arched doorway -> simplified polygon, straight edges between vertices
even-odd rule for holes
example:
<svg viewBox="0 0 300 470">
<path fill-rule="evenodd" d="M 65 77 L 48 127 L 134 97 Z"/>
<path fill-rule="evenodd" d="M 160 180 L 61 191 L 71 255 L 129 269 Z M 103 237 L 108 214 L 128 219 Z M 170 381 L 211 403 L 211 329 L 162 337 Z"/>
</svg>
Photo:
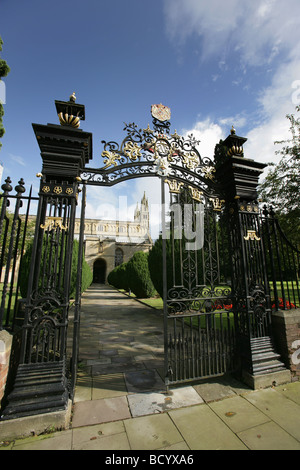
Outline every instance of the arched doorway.
<svg viewBox="0 0 300 470">
<path fill-rule="evenodd" d="M 107 266 L 106 262 L 103 258 L 99 258 L 94 262 L 93 267 L 93 282 L 95 283 L 99 283 L 104 284 L 106 279 L 106 270 Z"/>
</svg>

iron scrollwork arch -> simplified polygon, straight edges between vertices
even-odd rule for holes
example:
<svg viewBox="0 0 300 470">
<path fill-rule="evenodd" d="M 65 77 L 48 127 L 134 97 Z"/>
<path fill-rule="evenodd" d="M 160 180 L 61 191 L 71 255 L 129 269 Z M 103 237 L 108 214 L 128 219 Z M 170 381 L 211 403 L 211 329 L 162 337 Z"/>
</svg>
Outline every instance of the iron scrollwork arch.
<svg viewBox="0 0 300 470">
<path fill-rule="evenodd" d="M 188 184 L 197 189 L 201 188 L 208 194 L 213 195 L 216 190 L 220 192 L 221 188 L 215 180 L 215 164 L 210 158 L 201 156 L 197 148 L 199 142 L 192 134 L 185 137 L 179 135 L 176 130 L 170 135 L 170 122 L 160 123 L 154 118 L 152 130 L 148 124 L 147 128 L 140 128 L 134 123 L 125 124 L 124 130 L 127 134 L 120 144 L 114 141 L 102 141 L 104 148 L 101 154 L 104 166 L 97 168 L 84 168 L 81 173 L 81 180 L 87 184 L 103 186 L 112 186 L 120 182 L 139 177 L 167 176 Z"/>
<path fill-rule="evenodd" d="M 153 116 L 153 130 L 148 124 L 147 128 L 140 128 L 134 123 L 125 124 L 124 130 L 127 134 L 120 144 L 115 141 L 102 141 L 104 148 L 101 155 L 103 159 L 104 166 L 100 168 L 85 168 L 81 175 L 82 180 L 87 184 L 103 186 L 111 186 L 126 180 L 143 177 L 161 177 L 169 186 L 170 193 L 180 194 L 183 189 L 189 193 L 189 203 L 196 204 L 204 204 L 206 215 L 206 224 L 212 224 L 209 218 L 215 219 L 216 212 L 220 213 L 223 211 L 225 199 L 221 185 L 216 181 L 215 174 L 216 170 L 214 162 L 210 158 L 201 156 L 197 147 L 199 143 L 193 135 L 181 136 L 175 131 L 171 134 L 169 121 L 160 121 Z M 168 291 L 169 307 L 170 312 L 183 312 L 190 309 L 188 298 L 193 299 L 193 311 L 203 308 L 204 299 L 208 297 L 214 299 L 211 304 L 217 303 L 217 298 L 228 297 L 230 290 L 227 286 L 218 287 L 221 292 L 214 291 L 217 284 L 216 273 L 218 269 L 218 263 L 212 258 L 218 255 L 212 252 L 211 242 L 209 248 L 205 248 L 205 256 L 209 250 L 209 260 L 204 259 L 206 274 L 209 278 L 204 280 L 204 285 L 199 286 L 196 278 L 197 264 L 197 258 L 193 261 L 191 253 L 187 253 L 182 262 L 185 288 L 172 288 Z M 206 231 L 210 231 L 210 227 L 206 227 Z M 206 301 L 206 309 L 210 307 Z M 207 292 L 207 282 L 210 286 Z M 214 309 L 212 304 L 209 309 Z M 194 262 L 195 266 L 190 265 Z"/>
</svg>

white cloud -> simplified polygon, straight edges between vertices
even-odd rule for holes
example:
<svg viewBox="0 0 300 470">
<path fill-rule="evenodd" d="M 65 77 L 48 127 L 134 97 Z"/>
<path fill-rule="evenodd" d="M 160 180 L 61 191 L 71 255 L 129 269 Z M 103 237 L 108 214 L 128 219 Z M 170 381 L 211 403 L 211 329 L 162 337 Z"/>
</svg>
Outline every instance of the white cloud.
<svg viewBox="0 0 300 470">
<path fill-rule="evenodd" d="M 291 61 L 288 63 L 282 63 L 274 75 L 270 86 L 265 89 L 260 91 L 259 96 L 260 113 L 258 122 L 247 135 L 248 139 L 246 146 L 246 155 L 256 160 L 268 163 L 271 162 L 278 162 L 279 156 L 274 154 L 281 147 L 273 145 L 275 141 L 285 140 L 291 137 L 289 130 L 289 122 L 285 115 L 295 113 L 295 106 L 300 103 L 300 93 L 299 95 L 300 84 L 297 80 L 300 76 L 300 63 L 297 61 Z"/>
<path fill-rule="evenodd" d="M 26 166 L 26 163 L 24 159 L 20 156 L 9 153 L 9 158 L 19 165 L 24 166 Z"/>
<path fill-rule="evenodd" d="M 248 141 L 245 145 L 245 156 L 263 162 L 278 161 L 279 157 L 275 155 L 274 141 L 287 139 L 289 135 L 289 124 L 285 115 L 295 112 L 295 105 L 300 103 L 300 50 L 298 44 L 300 21 L 300 0 L 288 0 L 284 2 L 277 0 L 254 0 L 248 3 L 237 0 L 229 0 L 225 2 L 214 0 L 207 2 L 200 0 L 165 0 L 165 13 L 168 35 L 174 45 L 183 44 L 190 38 L 200 42 L 202 49 L 202 60 L 213 57 L 218 61 L 220 70 L 226 69 L 226 60 L 230 53 L 238 54 L 241 70 L 249 74 L 257 68 L 269 73 L 270 81 L 266 88 L 256 90 L 256 109 L 247 120 L 247 113 L 240 112 L 237 116 L 223 116 L 213 122 L 208 119 L 196 123 L 192 132 L 200 136 L 202 147 L 207 146 L 209 156 L 213 155 L 212 149 L 220 137 L 228 134 L 232 123 L 237 129 L 237 134 L 240 127 L 246 126 Z"/>
<path fill-rule="evenodd" d="M 299 48 L 297 40 L 300 21 L 300 7 L 299 0 L 288 0 L 284 3 L 280 0 L 255 0 L 246 3 L 239 0 L 229 0 L 222 2 L 215 0 L 208 2 L 201 0 L 165 0 L 166 31 L 171 41 L 176 45 L 183 45 L 189 37 L 199 37 L 201 41 L 203 59 L 215 54 L 221 55 L 224 64 L 224 51 L 239 51 L 242 62 L 251 65 L 259 65 L 270 62 L 280 51 L 284 52 Z"/>
<path fill-rule="evenodd" d="M 202 121 L 199 121 L 194 125 L 192 129 L 183 131 L 184 137 L 192 133 L 196 139 L 201 142 L 196 146 L 202 157 L 207 157 L 213 159 L 215 146 L 220 140 L 225 138 L 224 132 L 222 128 L 219 124 L 213 122 L 208 118 Z"/>
</svg>

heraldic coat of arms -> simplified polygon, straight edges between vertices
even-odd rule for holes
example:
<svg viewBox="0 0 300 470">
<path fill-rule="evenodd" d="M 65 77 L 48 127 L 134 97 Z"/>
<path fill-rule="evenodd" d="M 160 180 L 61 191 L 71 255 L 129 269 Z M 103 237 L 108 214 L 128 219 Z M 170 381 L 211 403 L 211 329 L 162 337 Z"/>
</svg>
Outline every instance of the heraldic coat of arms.
<svg viewBox="0 0 300 470">
<path fill-rule="evenodd" d="M 170 108 L 161 104 L 156 104 L 151 106 L 151 111 L 152 117 L 162 122 L 169 121 L 171 117 L 171 112 Z"/>
</svg>

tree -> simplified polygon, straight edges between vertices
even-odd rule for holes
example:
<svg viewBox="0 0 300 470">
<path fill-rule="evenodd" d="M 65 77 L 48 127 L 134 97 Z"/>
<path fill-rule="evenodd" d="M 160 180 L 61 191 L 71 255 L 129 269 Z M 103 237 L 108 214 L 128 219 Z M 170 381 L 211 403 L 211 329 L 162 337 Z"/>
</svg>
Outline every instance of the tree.
<svg viewBox="0 0 300 470">
<path fill-rule="evenodd" d="M 218 144 L 216 144 L 214 151 L 214 159 L 215 167 L 216 169 L 220 167 L 228 158 L 227 153 L 227 148 L 224 144 L 224 142 L 221 138 Z"/>
<path fill-rule="evenodd" d="M 18 231 L 18 244 L 17 248 L 14 243 L 14 253 L 18 254 L 14 256 L 21 256 L 26 250 L 28 246 L 32 241 L 35 231 L 35 221 L 29 218 L 27 222 L 27 226 L 25 236 L 23 253 L 21 249 L 23 244 L 24 233 L 25 227 L 25 216 L 21 214 L 16 225 L 14 233 L 15 240 L 16 240 Z M 10 241 L 12 234 L 12 228 L 14 216 L 14 213 L 6 209 L 2 230 L 0 234 L 0 246 L 1 258 L 2 266 L 5 266 L 7 262 L 8 253 Z M 0 213 L 2 208 L 3 203 L 3 199 L 0 197 Z M 11 263 L 13 262 L 13 256 Z M 19 227 L 19 222 L 21 222 Z"/>
<path fill-rule="evenodd" d="M 26 298 L 27 294 L 27 290 L 30 267 L 32 255 L 33 243 L 33 239 L 27 249 L 24 255 L 21 263 L 19 276 L 20 282 L 20 291 L 23 298 Z M 72 259 L 71 271 L 70 292 L 70 298 L 74 298 L 76 293 L 77 278 L 78 264 L 78 257 L 79 243 L 76 239 L 73 240 Z M 83 257 L 82 268 L 82 279 L 81 292 L 83 292 L 89 287 L 92 282 L 93 276 L 91 269 Z M 47 259 L 48 260 L 50 256 L 50 245 L 43 244 L 42 251 L 42 258 L 43 260 Z M 39 280 L 39 287 L 41 287 L 43 282 L 43 273 L 41 273 Z M 60 291 L 62 290 L 64 286 L 58 286 L 57 284 L 56 288 Z M 48 251 L 45 257 L 45 250 L 49 250 Z"/>
<path fill-rule="evenodd" d="M 128 262 L 126 268 L 126 273 L 129 287 L 134 294 L 139 298 L 148 298 L 154 296 L 156 292 L 153 284 L 151 278 L 148 265 L 148 253 L 140 251 L 135 253 L 132 258 Z"/>
<path fill-rule="evenodd" d="M 273 142 L 283 147 L 274 153 L 282 156 L 278 164 L 272 163 L 268 164 L 271 168 L 259 188 L 259 194 L 262 199 L 273 207 L 275 213 L 279 220 L 280 224 L 286 235 L 293 244 L 300 247 L 300 199 L 299 195 L 300 173 L 300 117 L 296 117 L 293 113 L 286 116 L 290 123 L 291 138 L 287 140 Z M 296 111 L 300 112 L 300 106 L 296 106 Z"/>
<path fill-rule="evenodd" d="M 124 262 L 113 269 L 109 274 L 107 279 L 109 283 L 118 289 L 123 289 L 127 291 L 129 290 L 129 288 L 127 276 L 126 271 L 127 264 L 128 263 Z"/>
<path fill-rule="evenodd" d="M 0 83 L 2 78 L 7 76 L 10 71 L 10 67 L 7 65 L 6 61 L 0 58 Z M 0 138 L 2 138 L 5 132 L 5 128 L 4 130 L 2 119 L 4 115 L 4 110 L 3 105 L 0 100 Z M 0 52 L 2 51 L 3 41 L 1 37 L 0 38 Z M 2 145 L 0 142 L 0 150 Z M 0 85 L 1 87 L 1 83 Z"/>
<path fill-rule="evenodd" d="M 148 262 L 151 279 L 156 290 L 163 299 L 163 250 L 162 246 L 163 242 L 162 235 L 160 235 L 149 252 Z M 179 286 L 182 284 L 180 275 L 181 271 L 180 256 L 180 240 L 174 240 L 174 254 L 173 252 L 171 240 L 167 239 L 166 242 L 166 267 L 167 287 L 167 291 L 176 285 Z M 173 265 L 175 262 L 175 268 Z"/>
</svg>

